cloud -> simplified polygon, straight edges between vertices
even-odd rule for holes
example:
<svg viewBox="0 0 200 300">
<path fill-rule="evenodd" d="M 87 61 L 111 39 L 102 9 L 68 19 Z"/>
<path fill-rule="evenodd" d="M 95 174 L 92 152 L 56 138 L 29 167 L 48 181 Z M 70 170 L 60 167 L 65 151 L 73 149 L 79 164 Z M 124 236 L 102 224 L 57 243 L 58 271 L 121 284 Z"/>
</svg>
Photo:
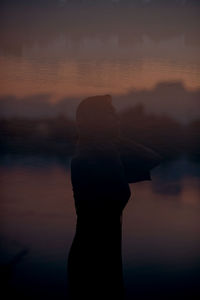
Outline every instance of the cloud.
<svg viewBox="0 0 200 300">
<path fill-rule="evenodd" d="M 151 90 L 143 90 L 139 91 L 133 90 L 127 94 L 119 97 L 115 97 L 115 102 L 117 107 L 122 109 L 127 106 L 129 107 L 134 105 L 138 103 L 142 103 L 147 111 L 156 114 L 163 114 L 168 115 L 182 122 L 186 123 L 196 118 L 200 118 L 200 89 L 193 91 L 187 90 L 184 85 L 180 82 L 160 82 Z"/>
<path fill-rule="evenodd" d="M 113 97 L 113 103 L 119 111 L 133 106 L 139 103 L 143 105 L 148 113 L 151 113 L 160 115 L 168 115 L 173 118 L 184 123 L 189 122 L 194 119 L 200 118 L 200 89 L 193 91 L 187 90 L 181 82 L 161 82 L 152 89 L 150 90 L 133 90 L 126 94 Z M 0 118 L 21 117 L 33 118 L 46 117 L 53 117 L 59 115 L 65 115 L 71 118 L 75 118 L 75 112 L 78 105 L 82 98 L 63 98 L 54 103 L 51 102 L 52 95 L 46 94 L 37 94 L 19 99 L 13 95 L 1 97 L 0 100 Z"/>
</svg>

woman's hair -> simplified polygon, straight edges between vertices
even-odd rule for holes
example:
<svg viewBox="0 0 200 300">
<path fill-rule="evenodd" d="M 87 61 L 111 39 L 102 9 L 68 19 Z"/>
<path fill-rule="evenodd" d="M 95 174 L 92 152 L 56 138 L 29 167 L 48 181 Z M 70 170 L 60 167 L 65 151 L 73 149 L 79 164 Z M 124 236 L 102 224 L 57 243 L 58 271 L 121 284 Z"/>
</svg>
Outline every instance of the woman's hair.
<svg viewBox="0 0 200 300">
<path fill-rule="evenodd" d="M 112 99 L 110 95 L 101 95 L 87 98 L 82 101 L 79 105 L 77 109 L 76 115 L 76 119 L 78 127 L 79 134 L 79 138 L 92 138 L 96 139 L 101 138 L 105 139 L 109 138 L 111 139 L 115 137 L 118 133 L 118 124 L 117 117 L 115 109 L 112 104 Z"/>
</svg>

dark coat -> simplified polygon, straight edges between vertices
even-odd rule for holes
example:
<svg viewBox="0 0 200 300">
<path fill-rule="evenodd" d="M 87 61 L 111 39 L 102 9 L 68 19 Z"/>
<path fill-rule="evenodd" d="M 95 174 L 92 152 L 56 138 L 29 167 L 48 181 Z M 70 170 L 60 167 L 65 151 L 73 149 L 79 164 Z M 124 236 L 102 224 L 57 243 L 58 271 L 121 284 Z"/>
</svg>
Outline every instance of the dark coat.
<svg viewBox="0 0 200 300">
<path fill-rule="evenodd" d="M 77 215 L 77 221 L 76 232 L 69 256 L 68 265 L 70 290 L 72 299 L 123 299 L 123 293 L 122 259 L 121 254 L 121 218 L 122 212 L 130 196 L 130 190 L 124 173 L 123 166 L 118 155 L 115 151 L 95 151 L 95 152 L 77 156 L 72 159 L 71 166 L 71 177 Z"/>
<path fill-rule="evenodd" d="M 130 197 L 130 191 L 128 182 L 136 182 L 150 179 L 150 170 L 159 163 L 159 158 L 154 152 L 140 145 L 124 141 L 119 143 L 114 147 L 101 149 L 97 147 L 86 148 L 74 157 L 71 162 L 71 178 L 74 196 L 77 218 L 76 232 L 69 255 L 68 264 L 69 283 L 70 287 L 71 299 L 123 299 L 124 292 L 123 287 L 121 244 L 121 231 L 122 227 L 121 220 L 122 212 Z"/>
</svg>

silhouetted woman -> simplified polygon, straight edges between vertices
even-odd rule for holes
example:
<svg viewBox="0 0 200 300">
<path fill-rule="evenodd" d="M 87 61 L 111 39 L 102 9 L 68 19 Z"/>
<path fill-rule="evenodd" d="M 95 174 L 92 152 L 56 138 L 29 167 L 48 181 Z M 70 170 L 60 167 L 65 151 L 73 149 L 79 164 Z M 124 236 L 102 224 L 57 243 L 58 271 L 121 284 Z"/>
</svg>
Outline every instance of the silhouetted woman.
<svg viewBox="0 0 200 300">
<path fill-rule="evenodd" d="M 152 151 L 131 143 L 120 142 L 118 120 L 114 107 L 112 105 L 110 96 L 106 95 L 87 98 L 81 102 L 78 108 L 76 117 L 79 134 L 79 139 L 76 154 L 72 160 L 71 165 L 71 178 L 75 202 L 77 218 L 76 232 L 69 255 L 68 264 L 69 287 L 70 291 L 71 299 L 123 299 L 124 294 L 122 268 L 121 242 L 122 218 L 122 212 L 130 197 L 130 191 L 128 182 L 134 182 L 142 180 L 149 179 L 148 169 L 155 164 L 155 158 Z M 137 155 L 141 153 L 141 148 L 144 152 L 143 159 L 143 164 L 147 168 L 139 166 L 135 167 L 138 163 Z M 130 158 L 133 152 L 134 159 Z"/>
</svg>

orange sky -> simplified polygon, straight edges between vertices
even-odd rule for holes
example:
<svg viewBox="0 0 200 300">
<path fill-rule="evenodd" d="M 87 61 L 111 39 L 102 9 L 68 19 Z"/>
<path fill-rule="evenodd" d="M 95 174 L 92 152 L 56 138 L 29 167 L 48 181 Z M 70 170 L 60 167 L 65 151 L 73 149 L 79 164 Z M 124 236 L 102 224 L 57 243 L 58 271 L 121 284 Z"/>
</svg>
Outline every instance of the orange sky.
<svg viewBox="0 0 200 300">
<path fill-rule="evenodd" d="M 79 5 L 72 5 L 71 0 L 68 7 L 67 3 L 62 7 L 56 4 L 48 7 L 40 5 L 25 6 L 4 6 L 1 22 L 2 30 L 0 37 L 0 96 L 7 95 L 12 95 L 18 98 L 43 93 L 52 95 L 52 101 L 65 97 L 83 97 L 92 95 L 109 93 L 113 95 L 126 94 L 132 89 L 150 89 L 160 82 L 167 81 L 181 81 L 187 89 L 195 89 L 200 88 L 199 25 L 199 16 L 198 12 L 199 6 L 171 5 L 145 5 L 138 6 L 128 5 L 117 6 L 113 4 L 100 6 L 96 4 L 92 6 L 86 1 Z"/>
<path fill-rule="evenodd" d="M 162 81 L 174 81 L 181 80 L 188 89 L 195 89 L 200 87 L 200 72 L 188 63 L 184 65 L 179 65 L 166 60 L 150 60 L 146 59 L 138 61 L 135 65 L 133 61 L 117 62 L 104 61 L 95 63 L 94 61 L 83 61 L 67 60 L 55 65 L 50 63 L 34 62 L 25 58 L 9 57 L 3 57 L 1 60 L 1 67 L 0 76 L 1 82 L 0 91 L 0 95 L 13 95 L 20 97 L 35 94 L 41 94 L 45 93 L 53 95 L 52 100 L 66 96 L 81 97 L 89 95 L 109 93 L 113 95 L 126 93 L 133 88 L 140 89 L 150 89 L 158 83 Z"/>
</svg>

